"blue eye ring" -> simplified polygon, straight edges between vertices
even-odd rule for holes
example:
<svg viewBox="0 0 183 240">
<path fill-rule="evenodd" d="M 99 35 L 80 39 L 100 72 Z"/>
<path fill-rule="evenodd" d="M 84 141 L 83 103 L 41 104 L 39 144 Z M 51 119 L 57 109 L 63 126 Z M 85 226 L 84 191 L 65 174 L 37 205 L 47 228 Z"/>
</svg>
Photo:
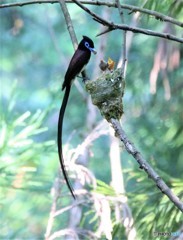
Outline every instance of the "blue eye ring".
<svg viewBox="0 0 183 240">
<path fill-rule="evenodd" d="M 90 49 L 90 46 L 88 42 L 85 42 L 85 47 L 89 49 Z"/>
</svg>

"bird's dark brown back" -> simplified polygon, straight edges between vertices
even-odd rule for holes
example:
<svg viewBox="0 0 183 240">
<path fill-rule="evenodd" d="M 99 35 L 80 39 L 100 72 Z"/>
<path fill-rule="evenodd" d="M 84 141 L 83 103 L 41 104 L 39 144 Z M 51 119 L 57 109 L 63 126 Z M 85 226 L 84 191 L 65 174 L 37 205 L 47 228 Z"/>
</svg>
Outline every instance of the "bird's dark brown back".
<svg viewBox="0 0 183 240">
<path fill-rule="evenodd" d="M 84 67 L 88 62 L 90 58 L 91 54 L 91 52 L 90 51 L 82 50 L 78 49 L 73 56 L 70 62 L 67 72 L 66 72 L 64 81 L 62 87 L 62 91 L 67 85 L 68 84 L 72 85 L 71 84 L 74 78 L 82 71 Z M 84 63 L 86 64 L 83 64 Z"/>
</svg>

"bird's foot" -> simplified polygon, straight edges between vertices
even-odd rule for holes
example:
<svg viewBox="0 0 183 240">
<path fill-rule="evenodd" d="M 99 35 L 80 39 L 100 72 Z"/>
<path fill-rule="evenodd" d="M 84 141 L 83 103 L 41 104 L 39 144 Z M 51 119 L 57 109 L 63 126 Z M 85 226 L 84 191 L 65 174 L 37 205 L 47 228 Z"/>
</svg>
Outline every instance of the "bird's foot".
<svg viewBox="0 0 183 240">
<path fill-rule="evenodd" d="M 82 77 L 83 79 L 84 84 L 86 81 L 90 80 L 88 76 L 84 76 Z"/>
</svg>

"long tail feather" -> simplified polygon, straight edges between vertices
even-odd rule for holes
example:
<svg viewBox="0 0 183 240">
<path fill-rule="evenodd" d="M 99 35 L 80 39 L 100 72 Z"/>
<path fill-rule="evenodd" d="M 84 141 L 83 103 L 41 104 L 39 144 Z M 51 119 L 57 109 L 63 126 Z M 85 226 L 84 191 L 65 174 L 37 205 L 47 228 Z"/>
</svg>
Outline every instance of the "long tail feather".
<svg viewBox="0 0 183 240">
<path fill-rule="evenodd" d="M 63 156 L 62 147 L 62 135 L 63 121 L 64 115 L 68 100 L 70 92 L 70 86 L 66 86 L 66 88 L 64 96 L 60 110 L 59 114 L 58 125 L 57 140 L 58 152 L 61 168 L 67 185 L 74 199 L 76 199 L 73 189 L 69 181 L 68 175 L 65 168 Z"/>
</svg>

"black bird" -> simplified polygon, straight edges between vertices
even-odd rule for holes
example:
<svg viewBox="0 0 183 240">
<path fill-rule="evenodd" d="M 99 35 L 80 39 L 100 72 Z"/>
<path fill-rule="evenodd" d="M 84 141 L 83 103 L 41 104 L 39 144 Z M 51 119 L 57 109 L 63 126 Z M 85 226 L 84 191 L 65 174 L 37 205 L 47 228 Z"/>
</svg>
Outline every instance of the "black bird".
<svg viewBox="0 0 183 240">
<path fill-rule="evenodd" d="M 57 142 L 58 148 L 58 152 L 61 168 L 67 185 L 74 199 L 75 199 L 75 196 L 71 185 L 68 178 L 64 163 L 62 148 L 62 133 L 63 121 L 64 115 L 68 100 L 72 83 L 75 78 L 84 68 L 89 61 L 91 56 L 91 52 L 95 53 L 96 55 L 96 50 L 94 49 L 94 45 L 93 41 L 89 38 L 85 36 L 83 36 L 83 38 L 79 44 L 77 49 L 74 54 L 69 64 L 62 87 L 62 90 L 66 89 L 65 90 L 64 96 L 60 110 L 58 122 Z"/>
</svg>

